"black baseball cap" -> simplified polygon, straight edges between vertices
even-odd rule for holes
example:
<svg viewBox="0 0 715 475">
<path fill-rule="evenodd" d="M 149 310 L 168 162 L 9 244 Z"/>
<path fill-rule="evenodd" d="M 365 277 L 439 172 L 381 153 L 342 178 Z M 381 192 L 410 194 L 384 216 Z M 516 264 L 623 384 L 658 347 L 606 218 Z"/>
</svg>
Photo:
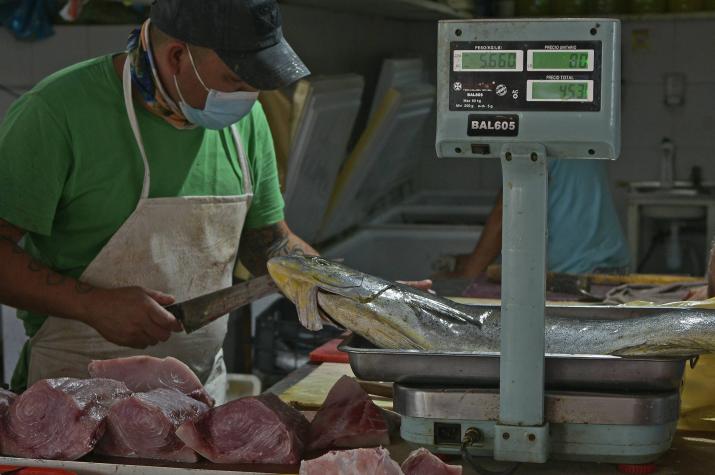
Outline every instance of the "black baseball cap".
<svg viewBox="0 0 715 475">
<path fill-rule="evenodd" d="M 150 16 L 152 24 L 168 35 L 190 44 L 211 49 L 244 81 L 257 89 L 270 90 L 284 87 L 310 74 L 308 69 L 285 39 L 282 32 L 282 19 L 276 0 L 154 0 Z"/>
</svg>

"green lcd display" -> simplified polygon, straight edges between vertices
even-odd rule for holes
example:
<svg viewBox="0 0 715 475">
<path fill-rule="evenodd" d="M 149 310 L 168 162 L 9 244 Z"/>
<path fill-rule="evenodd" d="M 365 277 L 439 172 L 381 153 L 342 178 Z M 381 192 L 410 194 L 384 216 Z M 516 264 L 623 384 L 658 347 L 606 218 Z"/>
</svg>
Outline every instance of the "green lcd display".
<svg viewBox="0 0 715 475">
<path fill-rule="evenodd" d="M 590 92 L 590 81 L 533 81 L 531 84 L 531 94 L 529 94 L 529 99 L 535 101 L 555 101 L 559 102 L 576 101 L 588 102 L 592 100 Z"/>
<path fill-rule="evenodd" d="M 569 70 L 576 70 L 589 71 L 593 70 L 592 59 L 592 52 L 587 50 L 580 51 L 533 51 L 531 58 L 532 60 L 530 65 L 532 70 L 548 70 L 552 71 Z"/>
<path fill-rule="evenodd" d="M 517 52 L 508 52 L 490 51 L 488 52 L 463 52 L 461 58 L 461 70 L 519 70 L 521 69 L 517 63 Z"/>
</svg>

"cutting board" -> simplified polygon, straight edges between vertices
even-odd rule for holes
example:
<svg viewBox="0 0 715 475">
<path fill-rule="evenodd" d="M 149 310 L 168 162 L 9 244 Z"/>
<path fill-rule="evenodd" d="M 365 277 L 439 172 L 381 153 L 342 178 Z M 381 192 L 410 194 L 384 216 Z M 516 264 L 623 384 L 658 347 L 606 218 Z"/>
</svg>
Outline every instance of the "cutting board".
<svg viewBox="0 0 715 475">
<path fill-rule="evenodd" d="M 315 370 L 305 378 L 281 394 L 280 398 L 287 403 L 301 410 L 316 410 L 320 408 L 325 400 L 329 391 L 338 380 L 343 376 L 355 377 L 353 372 L 348 364 L 334 363 L 323 363 Z M 392 400 L 386 397 L 372 396 L 373 401 L 379 406 L 386 409 L 392 409 Z"/>
<path fill-rule="evenodd" d="M 338 350 L 338 345 L 344 341 L 341 337 L 330 341 L 312 351 L 309 355 L 310 361 L 316 363 L 323 363 L 327 362 L 332 363 L 349 363 L 349 357 L 347 353 Z"/>
</svg>

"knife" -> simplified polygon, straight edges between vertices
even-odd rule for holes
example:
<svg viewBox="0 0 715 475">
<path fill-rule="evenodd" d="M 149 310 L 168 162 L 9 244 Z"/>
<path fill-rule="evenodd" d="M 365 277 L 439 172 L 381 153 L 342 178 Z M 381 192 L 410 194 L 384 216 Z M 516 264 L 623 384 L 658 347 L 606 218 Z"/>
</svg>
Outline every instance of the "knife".
<svg viewBox="0 0 715 475">
<path fill-rule="evenodd" d="M 277 287 L 268 274 L 227 288 L 216 291 L 182 302 L 164 307 L 181 322 L 186 333 L 191 333 L 199 329 L 226 314 L 270 294 L 278 292 Z"/>
</svg>

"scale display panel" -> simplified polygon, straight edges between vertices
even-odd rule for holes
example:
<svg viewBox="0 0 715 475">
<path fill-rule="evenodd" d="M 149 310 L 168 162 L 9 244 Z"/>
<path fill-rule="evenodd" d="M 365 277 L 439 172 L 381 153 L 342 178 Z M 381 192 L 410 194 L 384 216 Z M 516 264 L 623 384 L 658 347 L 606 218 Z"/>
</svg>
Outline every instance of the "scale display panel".
<svg viewBox="0 0 715 475">
<path fill-rule="evenodd" d="M 593 101 L 594 83 L 592 80 L 529 80 L 527 83 L 527 102 L 582 102 L 589 103 Z"/>
<path fill-rule="evenodd" d="M 523 71 L 523 51 L 519 50 L 487 51 L 458 50 L 454 52 L 454 66 L 456 71 L 464 72 L 479 71 L 485 72 L 492 71 L 511 71 L 518 72 Z"/>
<path fill-rule="evenodd" d="M 591 48 L 590 50 L 532 50 L 528 51 L 528 71 L 582 71 L 589 72 L 594 70 L 594 64 L 595 52 Z"/>
<path fill-rule="evenodd" d="M 457 41 L 451 43 L 452 53 L 450 111 L 487 111 L 491 110 L 510 111 L 599 111 L 601 107 L 600 97 L 602 46 L 601 41 L 547 42 L 465 42 Z"/>
<path fill-rule="evenodd" d="M 577 19 L 525 19 L 441 21 L 438 30 L 437 153 L 438 157 L 500 158 L 505 148 L 526 144 L 542 144 L 550 158 L 589 159 L 616 159 L 620 154 L 621 98 L 620 67 L 621 38 L 619 20 L 599 18 Z"/>
</svg>

